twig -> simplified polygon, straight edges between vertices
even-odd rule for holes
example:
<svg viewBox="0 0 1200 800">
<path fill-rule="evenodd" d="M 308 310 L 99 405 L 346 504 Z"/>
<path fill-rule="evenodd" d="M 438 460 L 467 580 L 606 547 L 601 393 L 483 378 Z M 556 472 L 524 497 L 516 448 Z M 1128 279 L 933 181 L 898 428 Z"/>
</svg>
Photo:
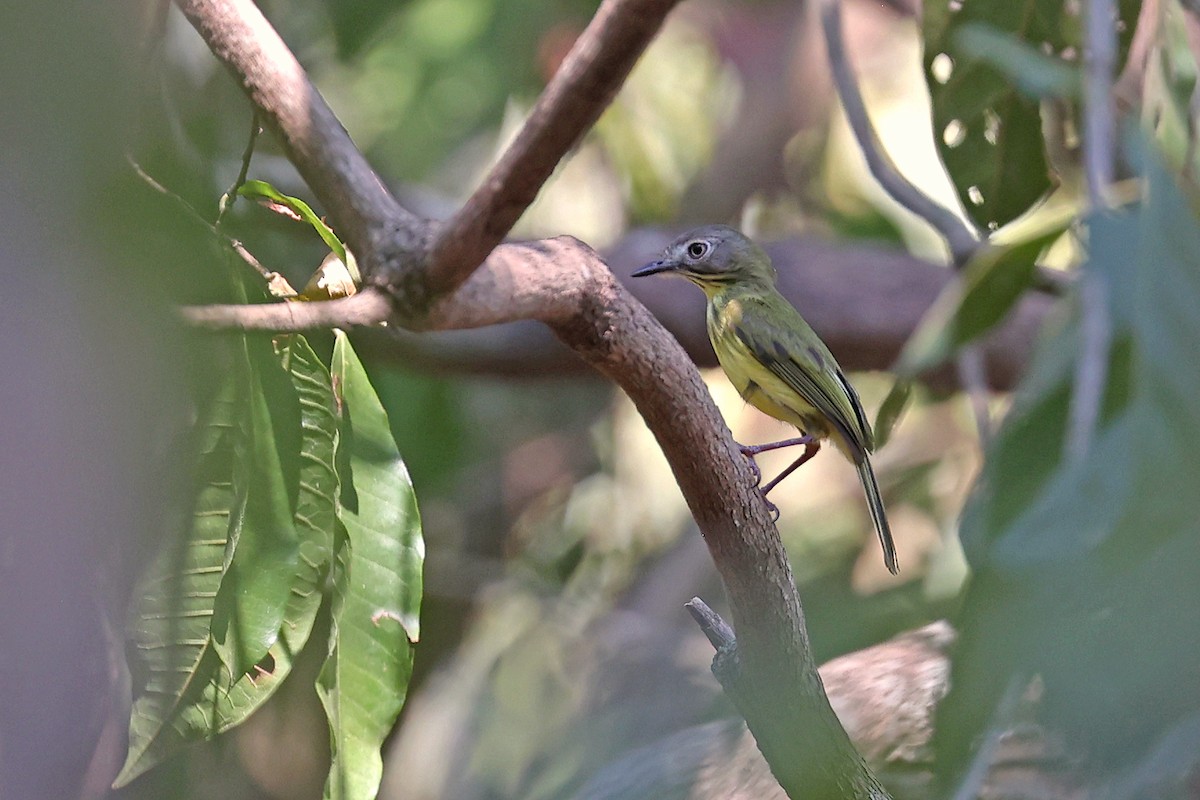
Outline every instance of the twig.
<svg viewBox="0 0 1200 800">
<path fill-rule="evenodd" d="M 298 332 L 334 328 L 351 329 L 357 327 L 376 326 L 386 321 L 391 313 L 391 304 L 386 294 L 370 286 L 350 297 L 318 302 L 291 301 L 259 304 L 188 306 L 180 308 L 182 318 L 193 326 L 201 329 L 274 332 Z"/>
<path fill-rule="evenodd" d="M 156 192 L 168 198 L 178 205 L 187 217 L 211 232 L 218 233 L 211 222 L 207 219 L 189 202 L 176 192 L 165 186 L 145 170 L 132 154 L 125 153 L 126 161 L 141 181 Z"/>
<path fill-rule="evenodd" d="M 725 650 L 734 646 L 736 642 L 733 629 L 710 607 L 700 597 L 694 597 L 684 605 L 714 648 L 719 651 Z"/>
<path fill-rule="evenodd" d="M 966 391 L 975 421 L 981 447 L 986 449 L 991 440 L 993 432 L 989 404 L 988 386 L 983 352 L 976 342 L 963 347 L 957 355 L 955 362 L 960 384 Z"/>
<path fill-rule="evenodd" d="M 440 231 L 431 253 L 429 279 L 435 293 L 449 291 L 462 282 L 511 229 L 563 157 L 606 109 L 635 63 L 679 0 L 605 0 L 535 105 L 519 134 L 470 198 Z"/>
<path fill-rule="evenodd" d="M 251 128 L 247 143 L 242 156 L 239 172 L 233 183 L 220 199 L 218 206 L 218 215 L 214 225 L 219 228 L 227 211 L 231 208 L 236 201 L 240 188 L 245 184 L 258 137 L 262 130 L 258 110 L 256 109 L 252 112 Z"/>
<path fill-rule="evenodd" d="M 893 363 L 932 302 L 956 276 L 944 267 L 898 252 L 880 250 L 864 245 L 836 245 L 815 237 L 804 236 L 769 243 L 768 250 L 776 264 L 783 265 L 778 289 L 798 306 L 847 370 L 885 370 Z M 433 336 L 410 332 L 397 325 L 361 336 L 356 344 L 369 349 L 371 357 L 440 372 L 515 377 L 586 372 L 587 366 L 542 326 L 527 320 L 498 329 L 446 331 Z M 1000 390 L 1012 389 L 1024 371 L 1043 321 L 1054 304 L 1044 293 L 1031 293 L 979 346 L 983 354 L 987 387 Z M 670 282 L 623 281 L 628 289 L 665 325 L 700 366 L 716 366 L 702 318 L 685 312 L 688 305 Z M 645 253 L 654 251 L 671 239 L 667 234 L 637 228 L 615 246 L 609 262 L 616 275 L 626 275 Z M 922 376 L 922 381 L 939 392 L 964 387 L 954 368 L 947 368 Z M 227 320 L 231 327 L 262 327 L 265 323 L 258 305 L 239 314 L 231 308 Z M 878 309 L 868 317 L 858 313 L 864 306 Z M 501 245 L 500 252 L 524 245 Z"/>
<path fill-rule="evenodd" d="M 870 119 L 850 64 L 843 37 L 840 0 L 820 0 L 820 12 L 832 76 L 848 122 L 873 177 L 893 200 L 933 227 L 947 243 L 955 271 L 960 270 L 977 251 L 981 243 L 980 233 L 952 211 L 929 197 L 905 177 L 886 153 Z M 991 427 L 985 370 L 977 347 L 967 347 L 957 358 L 958 371 L 970 399 L 980 438 L 985 443 L 990 439 Z"/>
<path fill-rule="evenodd" d="M 148 173 L 132 155 L 127 153 L 126 160 L 139 178 L 150 188 L 175 202 L 184 212 L 187 217 L 205 229 L 233 251 L 241 260 L 253 269 L 268 283 L 277 275 L 260 263 L 240 241 L 229 236 L 219 229 L 216 224 L 210 222 L 184 198 L 164 185 Z M 228 327 L 236 328 L 236 324 Z"/>
<path fill-rule="evenodd" d="M 1022 673 L 1015 673 L 1010 678 L 1003 695 L 991 715 L 984 739 L 977 748 L 969 769 L 962 779 L 953 796 L 953 800 L 970 800 L 981 796 L 981 790 L 995 759 L 1004 735 L 1011 730 L 1014 713 L 1029 681 Z"/>
<path fill-rule="evenodd" d="M 948 244 L 954 264 L 960 265 L 966 262 L 979 246 L 980 238 L 974 228 L 949 209 L 932 199 L 902 175 L 884 150 L 867 112 L 848 58 L 843 37 L 840 0 L 820 0 L 819 6 L 832 77 L 849 124 L 873 177 L 893 200 L 932 226 Z"/>
<path fill-rule="evenodd" d="M 1112 0 L 1088 0 L 1085 10 L 1085 90 L 1083 156 L 1090 203 L 1094 214 L 1109 208 L 1108 190 L 1113 180 L 1115 164 L 1115 107 L 1112 87 L 1116 56 L 1115 6 Z M 1085 268 L 1080 285 L 1081 321 L 1081 348 L 1076 362 L 1066 445 L 1068 457 L 1077 463 L 1087 456 L 1099 417 L 1102 396 L 1107 379 L 1108 359 L 1111 337 L 1108 296 L 1110 291 L 1105 275 L 1096 268 Z"/>
<path fill-rule="evenodd" d="M 269 284 L 278 277 L 278 273 L 273 272 L 266 267 L 254 256 L 248 250 L 239 240 L 227 237 L 226 242 L 232 251 L 246 264 L 256 271 L 266 284 Z"/>
<path fill-rule="evenodd" d="M 1095 209 L 1108 207 L 1107 192 L 1113 182 L 1115 163 L 1115 105 L 1112 90 L 1115 70 L 1117 38 L 1115 26 L 1116 10 L 1113 0 L 1088 0 L 1085 4 L 1085 62 L 1083 158 L 1090 202 Z"/>
</svg>

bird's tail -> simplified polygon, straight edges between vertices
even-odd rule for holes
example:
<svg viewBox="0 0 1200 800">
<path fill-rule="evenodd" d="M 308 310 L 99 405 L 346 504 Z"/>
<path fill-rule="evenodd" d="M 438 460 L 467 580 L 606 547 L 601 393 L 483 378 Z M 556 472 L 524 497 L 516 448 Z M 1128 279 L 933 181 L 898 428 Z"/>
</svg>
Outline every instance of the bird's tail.
<svg viewBox="0 0 1200 800">
<path fill-rule="evenodd" d="M 864 457 L 862 461 L 857 466 L 857 470 L 866 495 L 867 502 L 871 517 L 882 547 L 885 565 L 892 574 L 898 574 L 898 567 L 897 556 L 892 536 L 885 512 L 882 498 L 878 484 L 868 458 Z"/>
</svg>

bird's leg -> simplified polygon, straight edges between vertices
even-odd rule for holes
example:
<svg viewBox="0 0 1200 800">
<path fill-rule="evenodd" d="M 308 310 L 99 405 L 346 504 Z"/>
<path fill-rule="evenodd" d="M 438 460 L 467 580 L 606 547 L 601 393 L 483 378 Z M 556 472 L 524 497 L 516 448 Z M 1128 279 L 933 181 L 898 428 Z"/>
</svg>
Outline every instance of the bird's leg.
<svg viewBox="0 0 1200 800">
<path fill-rule="evenodd" d="M 759 445 L 738 445 L 740 451 L 749 461 L 754 477 L 754 485 L 758 486 L 761 482 L 762 476 L 761 470 L 757 464 L 755 458 L 758 454 L 797 445 L 812 445 L 818 441 L 812 436 L 807 434 L 803 436 Z"/>
<path fill-rule="evenodd" d="M 758 445 L 739 445 L 742 454 L 752 460 L 756 456 L 761 453 L 798 445 L 810 445 L 818 441 L 812 436 L 807 434 L 799 437 Z"/>
<path fill-rule="evenodd" d="M 777 505 L 762 495 L 764 503 L 765 503 L 771 516 L 772 522 L 775 523 L 779 520 L 781 513 Z"/>
<path fill-rule="evenodd" d="M 766 497 L 767 493 L 801 465 L 816 455 L 820 447 L 819 439 L 807 434 L 799 437 L 758 445 L 739 445 L 740 451 L 749 461 L 754 477 L 754 486 L 760 486 L 762 478 L 761 469 L 754 458 L 761 453 L 792 446 L 805 445 L 804 454 L 764 487 L 758 489 L 774 521 L 778 521 L 780 514 L 779 508 Z"/>
<path fill-rule="evenodd" d="M 766 485 L 760 488 L 760 493 L 765 497 L 769 491 L 803 464 L 816 455 L 820 448 L 820 441 L 813 439 L 805 444 L 805 451 L 800 457 Z"/>
</svg>

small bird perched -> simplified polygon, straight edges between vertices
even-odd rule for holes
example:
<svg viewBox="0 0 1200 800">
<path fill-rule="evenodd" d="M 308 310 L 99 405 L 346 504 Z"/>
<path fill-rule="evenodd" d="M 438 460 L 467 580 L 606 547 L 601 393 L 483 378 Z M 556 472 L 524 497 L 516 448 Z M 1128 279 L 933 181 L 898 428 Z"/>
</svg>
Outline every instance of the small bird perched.
<svg viewBox="0 0 1200 800">
<path fill-rule="evenodd" d="M 894 575 L 898 570 L 896 554 L 881 495 L 868 455 L 874 448 L 873 434 L 858 397 L 827 347 L 791 304 L 775 289 L 776 272 L 767 254 L 745 235 L 725 225 L 701 227 L 682 236 L 668 246 L 664 257 L 633 272 L 635 278 L 664 272 L 682 275 L 700 287 L 708 298 L 706 318 L 709 337 L 721 366 L 743 399 L 767 414 L 797 427 L 803 435 L 799 438 L 741 448 L 750 457 L 766 451 L 799 444 L 806 446 L 805 454 L 760 490 L 763 495 L 818 451 L 821 440 L 831 439 L 844 456 L 855 465 L 882 548 L 885 564 Z"/>
</svg>

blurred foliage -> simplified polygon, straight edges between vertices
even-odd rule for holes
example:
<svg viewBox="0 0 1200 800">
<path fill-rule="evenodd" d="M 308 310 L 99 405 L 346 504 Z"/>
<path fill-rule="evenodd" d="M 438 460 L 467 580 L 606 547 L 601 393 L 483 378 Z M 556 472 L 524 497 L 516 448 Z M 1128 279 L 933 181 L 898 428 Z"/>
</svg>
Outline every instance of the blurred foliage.
<svg viewBox="0 0 1200 800">
<path fill-rule="evenodd" d="M 659 222 L 673 218 L 677 202 L 690 182 L 712 158 L 719 135 L 731 121 L 737 106 L 738 90 L 733 72 L 718 60 L 710 42 L 697 27 L 680 23 L 669 25 L 651 46 L 615 100 L 596 125 L 597 136 L 617 173 L 625 178 L 629 217 L 636 223 Z"/>
<path fill-rule="evenodd" d="M 1113 768 L 1137 760 L 1164 728 L 1199 708 L 1175 689 L 1199 680 L 1200 636 L 1190 612 L 1200 600 L 1189 566 L 1199 558 L 1196 451 L 1200 441 L 1195 371 L 1180 368 L 1200 338 L 1196 309 L 1200 294 L 1195 258 L 1200 232 L 1192 200 L 1181 193 L 1154 153 L 1145 153 L 1148 192 L 1141 206 L 1124 213 L 1095 213 L 1087 219 L 1088 268 L 1106 276 L 1113 329 L 1102 418 L 1084 458 L 1070 458 L 1065 437 L 1072 406 L 1074 367 L 1082 334 L 1077 302 L 1043 347 L 989 456 L 981 481 L 963 516 L 963 544 L 976 575 L 962 611 L 963 648 L 955 663 L 955 690 L 945 704 L 939 730 L 949 767 L 962 768 L 967 744 L 984 726 L 993 704 L 1011 676 L 1040 676 L 1045 686 L 1046 722 Z"/>
<path fill-rule="evenodd" d="M 1120 769 L 1144 759 L 1161 733 L 1200 710 L 1192 700 L 1182 702 L 1176 687 L 1195 684 L 1199 635 L 1187 611 L 1200 600 L 1186 567 L 1197 559 L 1195 494 L 1186 488 L 1200 477 L 1190 456 L 1200 444 L 1200 427 L 1194 424 L 1195 390 L 1179 365 L 1197 340 L 1195 251 L 1200 231 L 1195 214 L 1196 68 L 1193 52 L 1182 44 L 1183 10 L 1168 0 L 1147 18 L 1151 46 L 1139 87 L 1144 138 L 1132 138 L 1120 149 L 1123 167 L 1144 181 L 1144 197 L 1127 207 L 1081 215 L 1080 238 L 1088 256 L 1081 270 L 1098 274 L 1106 284 L 1111 342 L 1105 361 L 1101 418 L 1083 458 L 1069 453 L 1068 430 L 1075 403 L 1077 364 L 1087 351 L 1078 291 L 1071 292 L 1056 315 L 985 462 L 984 471 L 963 515 L 960 538 L 974 574 L 956 621 L 963 637 L 955 659 L 951 693 L 941 705 L 936 730 L 943 779 L 954 781 L 983 755 L 973 749 L 985 734 L 998 734 L 1029 710 L 1001 697 L 1032 684 L 1036 719 L 1106 771 Z M 950 88 L 963 73 L 961 58 L 969 46 L 973 69 L 996 70 L 983 84 L 1045 100 L 1069 98 L 1079 78 L 1045 60 L 1057 54 L 1077 59 L 1077 49 L 1030 54 L 1022 42 L 966 21 L 1001 9 L 971 3 L 949 6 L 960 50 L 951 59 L 942 43 L 927 56 L 936 119 L 960 121 L 972 112 Z M 985 328 L 1014 293 L 1028 288 L 1030 258 L 1003 268 L 1003 257 L 984 273 L 967 268 L 962 286 L 933 309 L 905 353 L 913 364 L 954 351 L 978 325 Z M 983 169 L 1021 177 L 1029 159 L 1016 159 L 1022 170 L 1010 169 L 996 141 L 978 142 L 967 136 L 942 144 L 948 168 L 965 197 Z M 982 201 L 971 212 L 990 227 L 1024 211 L 1030 201 L 1023 186 L 996 195 L 1008 207 L 985 215 Z M 1137 8 L 1122 3 L 1122 47 L 1127 46 Z M 1025 10 L 1058 13 L 1058 4 L 1025 4 Z M 1030 148 L 1054 125 L 1027 134 Z M 932 4 L 942 16 L 928 24 L 945 24 L 946 5 Z M 1008 118 L 1037 113 L 1036 103 Z M 1104 187 L 1115 203 L 1123 188 Z M 1002 134 L 1003 115 L 989 122 Z M 1142 785 L 1128 796 L 1149 796 Z"/>
<path fill-rule="evenodd" d="M 1144 94 L 1141 110 L 1143 126 L 1150 130 L 1172 169 L 1194 183 L 1198 167 L 1196 103 L 1198 69 L 1195 55 L 1189 46 L 1186 11 L 1182 6 L 1174 2 L 1164 2 L 1156 19 L 1157 28 L 1147 61 Z"/>
<path fill-rule="evenodd" d="M 1074 222 L 1073 212 L 1070 219 L 1052 219 L 1015 241 L 981 247 L 963 266 L 961 280 L 951 282 L 926 313 L 916 331 L 911 335 L 894 368 L 901 380 L 910 380 L 943 364 L 954 354 L 999 324 L 1034 283 L 1039 257 L 1067 232 L 1066 228 Z"/>
<path fill-rule="evenodd" d="M 353 14 L 337 0 L 327 3 L 343 58 L 313 64 L 313 77 L 359 145 L 385 173 L 404 180 L 428 179 L 448 156 L 474 136 L 490 133 L 510 97 L 531 97 L 541 88 L 593 11 L 596 3 L 585 0 L 414 0 L 407 2 L 358 2 L 349 6 L 364 10 Z M 358 26 L 365 20 L 376 24 L 368 30 Z"/>
</svg>

